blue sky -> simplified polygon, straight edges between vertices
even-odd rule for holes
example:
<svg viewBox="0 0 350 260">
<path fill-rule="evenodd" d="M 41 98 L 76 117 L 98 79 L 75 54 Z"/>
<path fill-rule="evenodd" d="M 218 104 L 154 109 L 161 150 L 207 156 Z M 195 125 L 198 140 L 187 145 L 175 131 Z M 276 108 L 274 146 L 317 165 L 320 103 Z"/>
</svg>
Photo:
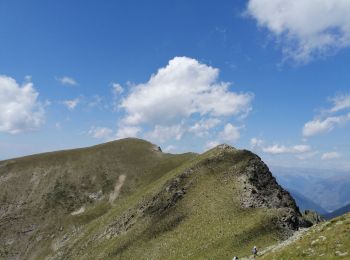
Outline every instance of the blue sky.
<svg viewBox="0 0 350 260">
<path fill-rule="evenodd" d="M 271 165 L 350 169 L 350 146 L 349 141 L 350 119 L 350 21 L 349 17 L 350 5 L 347 1 L 298 1 L 277 0 L 223 1 L 158 1 L 10 1 L 2 0 L 0 7 L 0 160 L 40 152 L 87 146 L 129 136 L 147 139 L 161 146 L 165 151 L 176 152 L 192 151 L 201 152 L 219 143 L 228 143 L 237 147 L 253 150 Z"/>
</svg>

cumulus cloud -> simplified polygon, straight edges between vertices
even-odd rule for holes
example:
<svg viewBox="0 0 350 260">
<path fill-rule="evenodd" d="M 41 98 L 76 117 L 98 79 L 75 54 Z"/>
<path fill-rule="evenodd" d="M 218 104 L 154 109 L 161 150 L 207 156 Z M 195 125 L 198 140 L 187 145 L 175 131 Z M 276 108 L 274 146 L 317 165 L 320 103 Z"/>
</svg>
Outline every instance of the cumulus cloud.
<svg viewBox="0 0 350 260">
<path fill-rule="evenodd" d="M 112 109 L 115 113 L 116 110 L 117 112 L 120 107 L 120 102 L 121 96 L 124 91 L 124 88 L 118 83 L 112 83 Z"/>
<path fill-rule="evenodd" d="M 308 137 L 323 133 L 325 133 L 329 132 L 339 125 L 344 124 L 349 121 L 350 121 L 350 113 L 347 113 L 349 114 L 338 116 L 331 116 L 324 119 L 315 119 L 310 121 L 306 123 L 305 124 L 303 128 L 303 136 Z"/>
<path fill-rule="evenodd" d="M 327 152 L 323 154 L 322 153 L 321 159 L 324 160 L 329 160 L 336 159 L 341 157 L 341 154 L 337 152 L 333 151 L 334 152 Z"/>
<path fill-rule="evenodd" d="M 350 21 L 349 17 L 350 9 L 350 1 L 346 0 L 283 0 L 249 0 L 246 13 L 257 21 L 258 25 L 266 28 L 275 35 L 280 43 L 283 44 L 283 51 L 287 58 L 291 58 L 298 62 L 306 62 L 317 56 L 328 54 L 350 45 Z"/>
<path fill-rule="evenodd" d="M 206 150 L 210 149 L 217 146 L 221 143 L 226 143 L 224 142 L 232 143 L 236 142 L 240 137 L 240 127 L 234 126 L 233 124 L 229 123 L 227 123 L 224 127 L 221 132 L 220 131 L 216 137 L 216 140 L 209 140 L 205 143 L 204 148 Z"/>
<path fill-rule="evenodd" d="M 219 70 L 215 68 L 199 63 L 197 60 L 186 57 L 176 57 L 169 61 L 166 67 L 159 69 L 157 73 L 151 76 L 148 82 L 134 86 L 129 95 L 123 99 L 120 106 L 126 111 L 126 116 L 123 121 L 129 125 L 136 125 L 146 123 L 152 124 L 167 125 L 188 117 L 195 114 L 202 116 L 206 115 L 215 117 L 224 116 L 239 115 L 243 116 L 248 114 L 251 109 L 251 103 L 254 95 L 247 93 L 236 93 L 229 90 L 229 83 L 218 81 Z"/>
<path fill-rule="evenodd" d="M 333 101 L 333 106 L 330 110 L 331 113 L 338 112 L 338 111 L 350 108 L 350 94 L 346 94 L 348 95 L 339 95 L 331 99 L 332 103 Z"/>
<path fill-rule="evenodd" d="M 96 108 L 101 110 L 104 109 L 108 108 L 108 106 L 105 100 L 105 98 L 98 95 L 93 95 L 87 103 L 87 108 L 90 109 Z"/>
<path fill-rule="evenodd" d="M 133 126 L 121 126 L 117 131 L 116 135 L 116 139 L 119 139 L 131 137 L 137 137 L 139 133 L 141 130 L 141 128 Z"/>
<path fill-rule="evenodd" d="M 298 153 L 303 153 L 311 151 L 311 147 L 308 145 L 303 145 L 287 146 L 275 144 L 275 145 L 264 147 L 262 148 L 263 152 L 273 154 L 280 154 L 293 153 L 297 154 Z"/>
<path fill-rule="evenodd" d="M 0 131 L 12 134 L 17 134 L 19 133 L 38 129 L 44 122 L 44 107 L 38 100 L 39 93 L 34 88 L 32 83 L 28 81 L 29 79 L 21 86 L 11 77 L 0 75 Z"/>
<path fill-rule="evenodd" d="M 308 160 L 314 157 L 318 154 L 320 153 L 317 151 L 309 151 L 311 152 L 307 152 L 296 155 L 297 158 L 301 160 Z"/>
<path fill-rule="evenodd" d="M 240 137 L 240 135 L 239 128 L 229 123 L 227 124 L 226 124 L 222 132 L 220 132 L 219 136 L 222 140 L 230 142 L 234 142 L 238 140 Z"/>
<path fill-rule="evenodd" d="M 209 131 L 213 128 L 219 124 L 222 121 L 216 118 L 209 118 L 207 119 L 202 119 L 194 124 L 195 125 L 190 126 L 188 131 L 191 133 L 193 133 L 198 136 L 201 137 L 209 135 Z"/>
<path fill-rule="evenodd" d="M 261 147 L 264 142 L 263 140 L 255 137 L 253 138 L 251 138 L 250 143 L 250 145 L 252 148 Z"/>
<path fill-rule="evenodd" d="M 206 151 L 207 150 L 213 148 L 219 145 L 220 143 L 217 141 L 207 141 L 204 147 Z"/>
<path fill-rule="evenodd" d="M 55 79 L 60 82 L 63 85 L 71 86 L 75 86 L 78 85 L 77 81 L 72 78 L 67 76 L 62 76 L 64 77 L 59 77 Z"/>
<path fill-rule="evenodd" d="M 169 145 L 163 149 L 163 151 L 168 153 L 172 152 L 176 150 L 176 146 L 172 145 Z"/>
<path fill-rule="evenodd" d="M 264 147 L 263 150 L 264 152 L 274 154 L 280 154 L 289 152 L 289 149 L 287 147 L 282 145 L 283 146 L 277 145 L 271 145 L 273 146 Z"/>
<path fill-rule="evenodd" d="M 300 153 L 309 152 L 311 149 L 312 148 L 308 145 L 296 145 L 292 147 L 291 151 L 296 153 Z"/>
<path fill-rule="evenodd" d="M 111 136 L 113 132 L 113 130 L 109 128 L 105 127 L 91 127 L 89 131 L 88 132 L 89 135 L 95 138 L 100 139 L 107 139 L 111 138 Z"/>
<path fill-rule="evenodd" d="M 145 137 L 150 140 L 157 142 L 161 142 L 161 143 L 169 140 L 170 139 L 180 140 L 185 131 L 185 129 L 183 125 L 179 124 L 180 125 L 176 125 L 166 126 L 156 125 L 152 131 L 145 134 Z"/>
<path fill-rule="evenodd" d="M 239 128 L 230 124 L 223 126 L 223 122 L 236 119 L 241 120 L 247 116 L 252 108 L 251 104 L 254 97 L 252 93 L 235 92 L 230 89 L 230 83 L 219 81 L 219 70 L 188 57 L 175 57 L 169 61 L 167 65 L 159 69 L 147 82 L 139 84 L 129 84 L 128 93 L 120 98 L 116 99 L 117 109 L 121 110 L 124 114 L 120 122 L 120 127 L 136 127 L 142 136 L 155 142 L 180 141 L 186 133 L 195 137 L 222 140 L 233 142 L 239 138 Z M 121 86 L 117 83 L 116 88 L 118 93 L 122 93 Z M 222 134 L 216 131 L 219 127 L 224 127 Z"/>
<path fill-rule="evenodd" d="M 230 123 L 226 123 L 228 124 L 225 124 L 222 130 L 216 135 L 215 136 L 214 140 L 207 140 L 203 147 L 205 151 L 206 150 L 207 150 L 215 147 L 223 143 L 227 143 L 231 144 L 237 141 L 240 137 L 240 128 L 242 128 L 243 127 L 238 127 Z"/>
<path fill-rule="evenodd" d="M 124 90 L 122 86 L 118 83 L 112 83 L 112 89 L 114 94 L 118 95 L 122 94 Z"/>
<path fill-rule="evenodd" d="M 74 110 L 80 101 L 79 98 L 75 98 L 77 99 L 67 100 L 62 101 L 62 105 L 63 104 L 70 110 Z"/>
<path fill-rule="evenodd" d="M 323 113 L 319 115 L 314 119 L 307 122 L 305 124 L 302 131 L 304 136 L 307 137 L 313 136 L 318 134 L 327 133 L 331 131 L 338 126 L 343 125 L 350 122 L 350 115 L 349 111 L 350 107 L 350 94 L 345 94 L 341 95 L 338 95 L 334 97 L 329 99 L 332 104 L 331 108 L 322 110 Z"/>
</svg>

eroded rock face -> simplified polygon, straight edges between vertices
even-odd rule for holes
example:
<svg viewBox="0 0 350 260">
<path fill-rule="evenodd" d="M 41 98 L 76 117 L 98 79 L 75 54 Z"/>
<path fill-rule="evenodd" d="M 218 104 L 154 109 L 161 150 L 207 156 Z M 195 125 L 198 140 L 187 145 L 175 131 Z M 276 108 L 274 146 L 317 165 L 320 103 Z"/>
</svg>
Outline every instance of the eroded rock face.
<svg viewBox="0 0 350 260">
<path fill-rule="evenodd" d="M 280 186 L 277 182 L 275 178 L 269 170 L 265 163 L 256 155 L 252 155 L 252 157 L 245 168 L 241 173 L 241 177 L 244 181 L 244 187 L 247 193 L 246 200 L 242 200 L 242 207 L 255 207 L 278 208 L 290 208 L 297 212 L 299 211 L 297 206 L 294 200 L 289 193 Z"/>
<path fill-rule="evenodd" d="M 321 222 L 324 222 L 325 220 L 321 215 L 314 211 L 310 210 L 305 210 L 302 214 L 304 219 L 309 222 L 313 224 L 317 224 Z"/>
<path fill-rule="evenodd" d="M 267 166 L 258 156 L 248 151 L 243 151 L 246 153 L 250 153 L 251 157 L 248 162 L 246 167 L 240 172 L 240 178 L 244 191 L 242 195 L 241 202 L 242 207 L 249 208 L 285 208 L 285 213 L 280 221 L 281 226 L 286 226 L 292 230 L 296 230 L 300 227 L 307 227 L 313 224 L 303 218 L 295 201 L 290 194 L 279 185 Z"/>
</svg>

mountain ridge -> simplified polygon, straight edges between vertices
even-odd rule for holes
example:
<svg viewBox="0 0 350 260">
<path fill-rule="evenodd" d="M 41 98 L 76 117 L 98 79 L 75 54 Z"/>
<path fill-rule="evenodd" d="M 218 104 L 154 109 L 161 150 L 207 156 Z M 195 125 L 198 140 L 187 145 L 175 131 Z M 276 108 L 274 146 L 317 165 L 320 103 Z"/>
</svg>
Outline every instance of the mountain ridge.
<svg viewBox="0 0 350 260">
<path fill-rule="evenodd" d="M 146 251 L 150 258 L 166 257 L 170 259 L 177 259 L 183 255 L 200 257 L 204 254 L 213 258 L 228 257 L 233 249 L 242 255 L 253 243 L 262 246 L 287 237 L 300 227 L 311 224 L 304 219 L 290 194 L 280 187 L 267 167 L 258 156 L 246 150 L 239 150 L 226 145 L 221 145 L 200 155 L 190 153 L 177 155 L 162 153 L 157 146 L 139 139 L 126 139 L 88 148 L 37 155 L 0 162 L 0 194 L 4 203 L 0 210 L 0 230 L 5 236 L 0 237 L 0 256 L 5 256 L 11 259 L 21 258 L 36 259 L 81 259 L 92 258 L 99 259 L 124 257 L 131 258 L 143 258 Z"/>
</svg>

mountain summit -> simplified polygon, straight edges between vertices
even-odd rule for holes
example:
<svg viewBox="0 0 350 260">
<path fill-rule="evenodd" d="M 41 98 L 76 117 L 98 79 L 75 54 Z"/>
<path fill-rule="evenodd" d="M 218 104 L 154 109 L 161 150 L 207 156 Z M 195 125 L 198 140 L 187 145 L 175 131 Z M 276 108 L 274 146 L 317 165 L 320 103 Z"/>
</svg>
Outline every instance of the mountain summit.
<svg viewBox="0 0 350 260">
<path fill-rule="evenodd" d="M 202 154 L 187 153 L 175 155 L 164 153 L 155 145 L 139 139 L 124 139 L 86 148 L 35 155 L 0 162 L 0 258 L 15 259 L 187 259 L 197 258 L 221 259 L 237 255 L 246 255 L 254 245 L 264 247 L 290 236 L 298 227 L 310 225 L 301 215 L 295 202 L 288 192 L 281 188 L 267 167 L 258 156 L 247 150 L 239 150 L 227 145 L 220 145 Z"/>
</svg>

